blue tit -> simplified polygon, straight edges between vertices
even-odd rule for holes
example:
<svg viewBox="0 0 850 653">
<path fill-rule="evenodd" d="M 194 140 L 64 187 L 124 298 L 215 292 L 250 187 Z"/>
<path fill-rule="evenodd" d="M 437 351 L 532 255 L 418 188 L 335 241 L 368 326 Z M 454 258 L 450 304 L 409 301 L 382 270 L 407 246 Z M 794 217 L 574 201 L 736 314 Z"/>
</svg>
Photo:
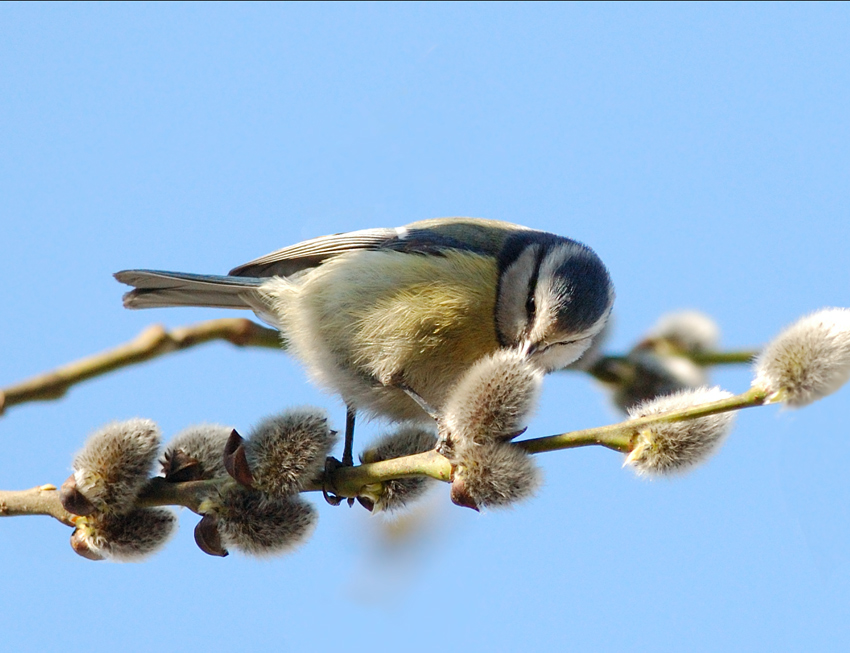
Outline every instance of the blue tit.
<svg viewBox="0 0 850 653">
<path fill-rule="evenodd" d="M 571 239 L 505 222 L 470 218 L 443 218 L 415 222 L 404 227 L 369 229 L 311 239 L 276 251 L 231 270 L 227 277 L 144 270 L 121 271 L 114 277 L 136 289 L 123 296 L 127 308 L 194 306 L 248 309 L 281 331 L 289 349 L 302 363 L 315 383 L 340 394 L 348 406 L 350 421 L 355 411 L 396 420 L 421 420 L 428 417 L 422 403 L 440 410 L 459 378 L 475 361 L 502 348 L 518 348 L 546 372 L 562 368 L 579 358 L 606 323 L 614 299 L 613 288 L 606 267 L 590 248 Z"/>
</svg>

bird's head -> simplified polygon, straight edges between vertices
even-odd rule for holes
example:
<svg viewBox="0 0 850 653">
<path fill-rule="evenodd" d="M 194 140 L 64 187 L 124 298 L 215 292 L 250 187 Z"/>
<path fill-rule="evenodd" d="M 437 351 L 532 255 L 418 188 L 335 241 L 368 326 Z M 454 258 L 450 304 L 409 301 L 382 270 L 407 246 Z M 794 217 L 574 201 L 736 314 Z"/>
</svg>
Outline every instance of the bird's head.
<svg viewBox="0 0 850 653">
<path fill-rule="evenodd" d="M 589 248 L 572 240 L 543 232 L 528 231 L 515 234 L 508 239 L 499 255 L 499 277 L 495 315 L 497 331 L 502 346 L 520 348 L 547 371 L 561 369 L 578 359 L 590 346 L 594 338 L 604 327 L 612 307 L 614 292 L 607 270 L 597 255 Z"/>
</svg>

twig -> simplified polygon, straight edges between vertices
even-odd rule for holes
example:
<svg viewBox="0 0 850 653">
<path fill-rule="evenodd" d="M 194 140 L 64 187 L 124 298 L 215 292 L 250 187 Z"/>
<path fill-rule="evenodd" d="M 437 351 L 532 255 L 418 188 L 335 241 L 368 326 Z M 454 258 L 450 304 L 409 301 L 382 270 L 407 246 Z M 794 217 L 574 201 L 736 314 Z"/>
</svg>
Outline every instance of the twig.
<svg viewBox="0 0 850 653">
<path fill-rule="evenodd" d="M 162 355 L 216 340 L 224 340 L 238 346 L 252 346 L 281 350 L 283 344 L 278 331 L 261 326 L 250 320 L 242 318 L 226 318 L 207 321 L 167 331 L 160 325 L 154 325 L 147 328 L 131 341 L 114 348 L 73 362 L 46 373 L 38 375 L 0 391 L 0 415 L 10 406 L 33 401 L 59 399 L 74 385 L 123 367 L 143 362 Z"/>
<path fill-rule="evenodd" d="M 646 427 L 658 423 L 682 421 L 765 404 L 767 400 L 766 390 L 755 387 L 744 393 L 725 399 L 682 410 L 623 421 L 617 424 L 515 442 L 514 445 L 532 454 L 595 445 L 626 453 L 633 449 L 635 436 Z M 422 453 L 379 462 L 333 469 L 324 481 L 324 488 L 341 497 L 358 497 L 365 486 L 400 478 L 427 476 L 446 482 L 451 482 L 452 470 L 450 461 L 436 451 Z M 236 482 L 228 477 L 214 480 L 173 483 L 159 477 L 150 479 L 136 503 L 140 507 L 175 505 L 183 506 L 202 514 L 204 501 Z M 63 509 L 54 486 L 44 486 L 30 490 L 13 492 L 0 492 L 0 516 L 12 516 L 32 514 L 49 515 L 69 525 L 73 525 L 73 517 Z M 304 491 L 322 491 L 322 479 L 318 479 Z"/>
<path fill-rule="evenodd" d="M 589 367 L 585 371 L 599 381 L 608 384 L 617 385 L 635 376 L 635 363 L 628 356 L 618 355 L 608 355 L 601 357 Z M 718 351 L 690 352 L 679 351 L 670 349 L 660 355 L 683 357 L 690 360 L 697 365 L 703 367 L 718 365 L 741 364 L 750 364 L 758 354 L 758 350 L 746 350 L 723 352 Z"/>
<path fill-rule="evenodd" d="M 628 454 L 634 446 L 633 438 L 643 429 L 653 424 L 684 421 L 706 416 L 767 404 L 767 392 L 761 388 L 753 387 L 747 392 L 728 398 L 678 411 L 627 420 L 617 424 L 522 441 L 515 443 L 530 453 L 537 453 L 585 446 L 598 445 Z"/>
<path fill-rule="evenodd" d="M 705 366 L 727 364 L 751 364 L 759 353 L 759 350 L 742 350 L 740 351 L 718 352 L 697 352 L 691 353 L 688 357 L 698 365 Z"/>
<path fill-rule="evenodd" d="M 75 517 L 64 509 L 59 499 L 59 493 L 54 485 L 44 485 L 26 490 L 12 491 L 0 491 L 0 517 L 28 515 L 44 515 L 53 517 L 64 524 L 73 526 Z"/>
</svg>

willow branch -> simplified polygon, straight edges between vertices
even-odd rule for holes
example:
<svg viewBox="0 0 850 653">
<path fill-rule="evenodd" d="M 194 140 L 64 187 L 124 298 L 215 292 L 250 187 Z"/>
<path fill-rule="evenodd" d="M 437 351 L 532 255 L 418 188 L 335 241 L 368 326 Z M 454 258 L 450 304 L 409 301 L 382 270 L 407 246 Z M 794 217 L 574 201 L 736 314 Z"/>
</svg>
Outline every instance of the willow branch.
<svg viewBox="0 0 850 653">
<path fill-rule="evenodd" d="M 75 517 L 64 509 L 59 499 L 59 493 L 54 485 L 44 485 L 26 490 L 12 491 L 0 491 L 0 517 L 28 515 L 41 515 L 50 516 L 67 525 L 73 526 Z"/>
<path fill-rule="evenodd" d="M 740 351 L 717 352 L 696 352 L 690 353 L 687 357 L 697 364 L 703 366 L 730 364 L 750 364 L 759 354 L 759 350 L 739 350 Z"/>
<path fill-rule="evenodd" d="M 655 424 L 685 421 L 716 414 L 767 404 L 767 392 L 760 388 L 754 387 L 745 393 L 681 410 L 627 420 L 616 424 L 514 442 L 513 444 L 531 454 L 589 446 L 601 446 L 623 453 L 629 453 L 633 449 L 636 437 L 642 429 Z M 326 480 L 326 487 L 341 496 L 357 496 L 364 486 L 394 479 L 415 476 L 426 476 L 447 482 L 451 480 L 451 465 L 447 459 L 435 451 L 352 467 L 341 467 L 334 470 Z M 321 484 L 309 490 L 321 490 Z"/>
<path fill-rule="evenodd" d="M 225 489 L 226 485 L 232 485 L 236 482 L 229 478 L 198 481 L 191 481 L 176 483 L 167 481 L 161 477 L 156 477 L 149 480 L 136 502 L 138 507 L 172 506 L 180 506 L 185 507 L 197 513 L 202 513 L 202 505 L 204 501 Z"/>
<path fill-rule="evenodd" d="M 599 381 L 609 384 L 620 384 L 625 380 L 633 378 L 636 370 L 635 363 L 628 356 L 620 355 L 607 355 L 601 357 L 589 367 L 585 371 Z M 661 353 L 661 355 L 676 356 L 688 359 L 700 367 L 707 367 L 717 365 L 750 364 L 758 354 L 758 350 L 718 351 L 690 352 L 670 349 Z"/>
<path fill-rule="evenodd" d="M 634 438 L 642 429 L 655 424 L 676 422 L 690 420 L 711 415 L 764 405 L 767 401 L 767 391 L 754 386 L 747 392 L 731 397 L 682 410 L 632 419 L 616 424 L 516 442 L 515 444 L 530 453 L 538 453 L 594 445 L 601 446 L 624 453 L 630 453 L 634 445 Z"/>
<path fill-rule="evenodd" d="M 147 328 L 130 342 L 94 355 L 83 358 L 53 370 L 0 390 L 0 415 L 10 406 L 33 401 L 59 399 L 74 385 L 124 367 L 136 364 L 176 351 L 185 349 L 216 340 L 223 340 L 238 346 L 264 347 L 279 350 L 282 346 L 279 331 L 263 327 L 250 320 L 242 318 L 225 318 L 207 321 L 166 331 L 161 325 L 154 325 Z"/>
<path fill-rule="evenodd" d="M 766 404 L 768 395 L 765 390 L 755 387 L 739 395 L 681 410 L 628 420 L 615 424 L 515 442 L 512 444 L 532 454 L 589 446 L 600 446 L 628 454 L 634 446 L 636 437 L 641 430 L 654 424 L 683 421 Z M 325 478 L 317 480 L 305 487 L 304 491 L 320 491 L 324 489 L 342 497 L 358 497 L 366 486 L 395 479 L 419 476 L 426 476 L 445 482 L 451 482 L 452 468 L 450 461 L 435 450 L 423 453 L 372 463 L 329 470 Z M 169 506 L 183 506 L 201 515 L 204 510 L 204 502 L 225 491 L 236 482 L 230 478 L 174 483 L 159 477 L 149 480 L 137 501 L 138 507 Z M 73 525 L 73 517 L 63 509 L 54 486 L 41 486 L 30 490 L 0 492 L 0 516 L 35 515 L 49 515 L 68 525 Z"/>
</svg>

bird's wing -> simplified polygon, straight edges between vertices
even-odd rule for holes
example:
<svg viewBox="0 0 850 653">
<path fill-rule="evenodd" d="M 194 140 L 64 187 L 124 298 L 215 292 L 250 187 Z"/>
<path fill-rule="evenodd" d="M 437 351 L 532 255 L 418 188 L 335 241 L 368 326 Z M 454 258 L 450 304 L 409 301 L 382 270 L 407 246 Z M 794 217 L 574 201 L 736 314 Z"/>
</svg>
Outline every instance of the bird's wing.
<svg viewBox="0 0 850 653">
<path fill-rule="evenodd" d="M 406 227 L 369 229 L 320 237 L 301 242 L 276 251 L 237 267 L 230 271 L 229 275 L 247 277 L 289 276 L 301 271 L 318 265 L 327 259 L 349 252 L 367 250 L 388 250 L 409 253 L 436 253 L 449 249 L 471 251 L 489 254 L 497 253 L 509 232 L 525 228 L 507 223 L 470 218 L 443 218 L 412 223 Z"/>
<path fill-rule="evenodd" d="M 304 241 L 278 250 L 230 270 L 229 275 L 254 277 L 287 276 L 318 265 L 326 259 L 349 252 L 359 250 L 380 249 L 386 242 L 398 237 L 395 229 L 377 228 L 324 236 Z"/>
</svg>

